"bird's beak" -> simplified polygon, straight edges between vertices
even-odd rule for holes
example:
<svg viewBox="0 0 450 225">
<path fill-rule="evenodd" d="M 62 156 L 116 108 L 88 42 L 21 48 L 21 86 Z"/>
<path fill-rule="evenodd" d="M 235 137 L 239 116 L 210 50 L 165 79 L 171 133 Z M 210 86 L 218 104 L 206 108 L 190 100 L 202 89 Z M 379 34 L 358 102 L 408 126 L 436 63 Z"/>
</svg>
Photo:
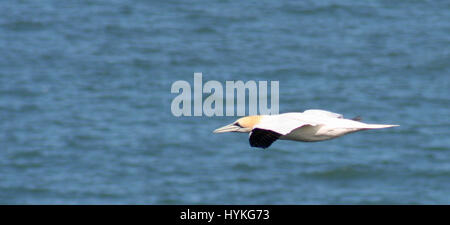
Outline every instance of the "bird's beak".
<svg viewBox="0 0 450 225">
<path fill-rule="evenodd" d="M 229 125 L 224 126 L 217 129 L 213 131 L 213 133 L 217 133 L 232 132 L 238 131 L 241 127 L 238 126 L 233 124 L 229 124 Z"/>
</svg>

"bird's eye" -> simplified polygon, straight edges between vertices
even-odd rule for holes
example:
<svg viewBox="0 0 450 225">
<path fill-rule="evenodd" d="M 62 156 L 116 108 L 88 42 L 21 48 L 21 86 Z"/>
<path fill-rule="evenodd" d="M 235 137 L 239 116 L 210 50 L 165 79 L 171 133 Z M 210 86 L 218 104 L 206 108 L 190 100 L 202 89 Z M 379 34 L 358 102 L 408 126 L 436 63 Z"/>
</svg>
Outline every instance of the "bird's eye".
<svg viewBox="0 0 450 225">
<path fill-rule="evenodd" d="M 242 128 L 242 126 L 238 123 L 240 122 L 235 122 L 237 123 L 232 124 L 238 126 Z"/>
</svg>

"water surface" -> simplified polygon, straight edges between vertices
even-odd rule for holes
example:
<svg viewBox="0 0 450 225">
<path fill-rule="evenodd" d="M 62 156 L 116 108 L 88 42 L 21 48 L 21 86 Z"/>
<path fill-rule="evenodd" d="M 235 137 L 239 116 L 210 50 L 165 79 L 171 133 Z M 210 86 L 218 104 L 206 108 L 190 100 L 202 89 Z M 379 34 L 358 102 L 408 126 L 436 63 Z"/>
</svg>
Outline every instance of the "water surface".
<svg viewBox="0 0 450 225">
<path fill-rule="evenodd" d="M 39 1 L 5 1 L 0 8 L 0 109 L 0 203 L 5 204 L 439 204 L 450 204 L 450 96 L 450 4 L 446 1 L 287 1 L 246 1 L 206 0 L 195 3 L 180 1 Z M 227 80 L 276 80 L 280 82 L 280 112 L 299 111 L 312 108 L 331 110 L 352 117 L 360 115 L 365 122 L 401 124 L 398 128 L 357 133 L 342 138 L 320 143 L 304 143 L 277 141 L 267 151 L 249 147 L 247 135 L 229 134 L 213 135 L 211 130 L 234 121 L 236 117 L 173 117 L 169 106 L 175 95 L 170 93 L 171 84 L 179 79 L 193 83 L 193 72 L 203 72 L 203 80 L 217 80 L 223 83 Z"/>
</svg>

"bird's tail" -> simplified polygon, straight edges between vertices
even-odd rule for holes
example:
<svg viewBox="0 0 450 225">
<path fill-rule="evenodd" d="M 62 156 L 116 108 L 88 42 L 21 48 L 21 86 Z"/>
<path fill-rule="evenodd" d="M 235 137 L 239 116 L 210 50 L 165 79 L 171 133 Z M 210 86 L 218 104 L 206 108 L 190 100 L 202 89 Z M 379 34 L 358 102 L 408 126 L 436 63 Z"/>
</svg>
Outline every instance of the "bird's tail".
<svg viewBox="0 0 450 225">
<path fill-rule="evenodd" d="M 379 124 L 366 124 L 362 127 L 360 128 L 365 129 L 380 129 L 394 127 L 401 126 L 399 125 L 395 125 Z"/>
</svg>

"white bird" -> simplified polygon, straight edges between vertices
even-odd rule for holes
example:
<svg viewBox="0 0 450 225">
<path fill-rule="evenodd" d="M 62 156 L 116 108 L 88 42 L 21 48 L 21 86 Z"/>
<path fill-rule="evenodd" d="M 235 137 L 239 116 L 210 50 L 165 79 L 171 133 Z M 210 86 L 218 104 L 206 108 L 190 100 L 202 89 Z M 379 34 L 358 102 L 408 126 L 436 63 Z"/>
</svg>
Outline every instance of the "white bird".
<svg viewBox="0 0 450 225">
<path fill-rule="evenodd" d="M 293 112 L 275 115 L 261 115 L 249 116 L 238 119 L 233 123 L 217 129 L 213 131 L 214 133 L 235 132 L 242 132 L 249 133 L 249 142 L 252 147 L 268 148 L 276 139 L 308 142 L 323 141 L 339 137 L 354 132 L 364 130 L 386 128 L 400 126 L 398 125 L 372 124 L 361 123 L 359 117 L 352 119 L 344 119 L 343 115 L 323 110 L 314 109 L 307 110 L 302 113 Z"/>
</svg>

